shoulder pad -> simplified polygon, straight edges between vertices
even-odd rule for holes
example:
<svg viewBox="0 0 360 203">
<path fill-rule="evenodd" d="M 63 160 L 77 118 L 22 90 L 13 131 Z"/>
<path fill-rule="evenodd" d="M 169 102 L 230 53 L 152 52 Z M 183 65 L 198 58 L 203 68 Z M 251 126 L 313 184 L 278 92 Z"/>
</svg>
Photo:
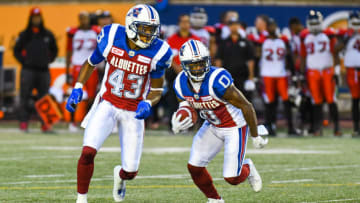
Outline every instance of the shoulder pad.
<svg viewBox="0 0 360 203">
<path fill-rule="evenodd" d="M 66 30 L 67 34 L 70 35 L 74 35 L 75 33 L 78 29 L 79 28 L 73 27 L 68 27 Z"/>
<path fill-rule="evenodd" d="M 300 37 L 303 41 L 308 34 L 309 34 L 309 30 L 307 29 L 305 29 L 301 31 L 300 33 Z"/>
</svg>

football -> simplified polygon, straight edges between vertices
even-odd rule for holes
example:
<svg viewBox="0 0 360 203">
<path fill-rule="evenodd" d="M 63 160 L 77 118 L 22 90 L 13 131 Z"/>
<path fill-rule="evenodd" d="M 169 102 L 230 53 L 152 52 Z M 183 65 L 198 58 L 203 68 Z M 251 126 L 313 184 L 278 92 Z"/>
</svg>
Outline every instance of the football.
<svg viewBox="0 0 360 203">
<path fill-rule="evenodd" d="M 181 115 L 180 121 L 184 120 L 187 117 L 191 117 L 193 123 L 195 124 L 197 122 L 198 116 L 196 110 L 191 107 L 187 106 L 182 106 L 184 107 L 180 107 L 177 111 L 176 116 Z"/>
</svg>

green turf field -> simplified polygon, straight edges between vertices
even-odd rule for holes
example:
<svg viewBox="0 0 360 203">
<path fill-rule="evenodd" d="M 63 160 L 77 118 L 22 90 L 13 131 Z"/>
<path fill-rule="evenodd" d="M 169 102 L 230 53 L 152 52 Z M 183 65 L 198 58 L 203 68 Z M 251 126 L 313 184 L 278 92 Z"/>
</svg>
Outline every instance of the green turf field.
<svg viewBox="0 0 360 203">
<path fill-rule="evenodd" d="M 263 190 L 259 193 L 254 193 L 246 182 L 234 187 L 228 184 L 222 179 L 222 167 L 223 153 L 219 154 L 208 167 L 220 194 L 228 202 L 360 202 L 360 139 L 342 138 L 333 138 L 329 136 L 318 138 L 272 138 L 266 148 L 261 150 L 255 150 L 249 139 L 247 157 L 251 157 L 263 179 Z M 44 135 L 40 133 L 33 133 L 23 134 L 13 130 L 0 129 L 0 202 L 75 202 L 76 194 L 76 166 L 82 142 L 82 134 L 75 134 L 59 133 L 55 135 Z M 164 131 L 148 131 L 145 138 L 144 150 L 139 172 L 137 179 L 127 182 L 126 202 L 206 202 L 206 198 L 194 185 L 187 171 L 186 165 L 193 136 L 170 136 Z M 120 163 L 119 141 L 117 135 L 111 135 L 104 145 L 104 151 L 99 152 L 95 160 L 95 170 L 88 196 L 89 203 L 94 202 L 112 202 L 112 172 L 115 165 Z"/>
</svg>

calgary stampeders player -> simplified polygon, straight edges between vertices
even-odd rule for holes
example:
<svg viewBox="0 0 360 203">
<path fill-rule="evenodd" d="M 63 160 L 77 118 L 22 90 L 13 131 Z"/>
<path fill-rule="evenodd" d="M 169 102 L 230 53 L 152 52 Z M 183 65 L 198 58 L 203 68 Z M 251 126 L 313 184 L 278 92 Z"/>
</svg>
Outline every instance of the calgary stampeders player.
<svg viewBox="0 0 360 203">
<path fill-rule="evenodd" d="M 336 54 L 339 54 L 339 52 L 344 51 L 344 64 L 346 68 L 347 74 L 347 82 L 350 89 L 351 94 L 352 98 L 352 113 L 354 129 L 353 136 L 359 136 L 359 110 L 360 88 L 360 11 L 353 11 L 349 13 L 348 24 L 348 29 L 339 30 L 339 38 L 338 42 L 335 47 Z M 335 61 L 338 63 L 340 61 Z"/>
<path fill-rule="evenodd" d="M 313 106 L 313 111 L 312 109 L 314 123 L 311 130 L 315 136 L 322 135 L 322 125 L 323 117 L 322 106 L 324 99 L 329 106 L 330 115 L 334 125 L 334 136 L 340 136 L 341 134 L 339 127 L 338 108 L 335 99 L 335 90 L 336 86 L 334 66 L 334 57 L 338 57 L 334 51 L 334 46 L 336 42 L 335 32 L 332 28 L 323 29 L 322 24 L 323 19 L 322 14 L 318 11 L 311 10 L 307 18 L 307 29 L 303 30 L 300 35 L 302 40 L 301 49 L 301 71 L 306 74 L 307 84 L 312 98 Z"/>
<path fill-rule="evenodd" d="M 84 11 L 79 13 L 79 27 L 71 27 L 67 29 L 67 36 L 66 59 L 66 81 L 69 85 L 74 86 L 76 82 L 80 72 L 81 67 L 83 64 L 96 48 L 96 40 L 97 36 L 100 32 L 100 28 L 97 26 L 90 26 L 90 17 L 88 12 Z M 88 105 L 91 105 L 94 100 L 96 95 L 97 87 L 99 81 L 97 69 L 94 69 L 90 77 L 84 85 L 87 95 Z M 71 114 L 71 122 L 69 126 L 69 131 L 77 131 L 76 125 L 74 121 L 74 114 Z M 87 109 L 82 110 L 85 112 L 89 109 L 87 106 L 83 106 Z M 70 73 L 70 66 L 72 66 L 72 73 Z M 72 78 L 72 81 L 69 79 Z"/>
<path fill-rule="evenodd" d="M 260 63 L 260 75 L 262 79 L 263 91 L 263 96 L 265 104 L 265 118 L 268 130 L 270 135 L 276 135 L 276 129 L 277 101 L 277 96 L 280 96 L 284 104 L 285 116 L 287 118 L 288 126 L 288 134 L 293 136 L 297 134 L 293 126 L 292 117 L 291 104 L 289 100 L 288 89 L 288 76 L 287 69 L 289 69 L 292 76 L 295 74 L 291 48 L 287 36 L 278 36 L 276 32 L 277 30 L 277 25 L 273 18 L 269 18 L 267 25 L 267 29 L 268 35 L 262 44 Z"/>
<path fill-rule="evenodd" d="M 247 179 L 255 192 L 261 191 L 262 185 L 262 180 L 253 163 L 250 159 L 245 159 L 245 153 L 247 140 L 249 131 L 253 139 L 254 146 L 258 148 L 264 147 L 267 143 L 267 139 L 263 139 L 259 134 L 267 134 L 263 132 L 258 132 L 256 115 L 253 106 L 233 84 L 233 80 L 230 74 L 224 69 L 211 66 L 210 61 L 209 52 L 205 45 L 196 40 L 189 40 L 183 44 L 180 50 L 180 60 L 183 71 L 179 73 L 174 83 L 174 89 L 180 102 L 180 109 L 185 106 L 193 108 L 200 111 L 200 116 L 206 120 L 193 139 L 190 158 L 188 162 L 188 169 L 194 182 L 197 186 L 205 195 L 210 203 L 223 203 L 224 201 L 220 196 L 214 186 L 210 175 L 205 167 L 221 150 L 224 145 L 224 156 L 223 175 L 225 180 L 232 185 L 237 185 Z M 172 130 L 177 133 L 188 128 L 192 125 L 192 120 L 188 118 L 182 120 L 180 115 L 175 111 L 172 118 Z"/>
<path fill-rule="evenodd" d="M 125 27 L 118 24 L 113 24 L 105 26 L 97 38 L 97 47 L 82 67 L 78 79 L 66 105 L 67 111 L 74 112 L 77 103 L 81 101 L 83 92 L 82 87 L 90 76 L 95 65 L 105 60 L 107 62 L 101 88 L 92 107 L 82 123 L 85 128 L 82 153 L 78 162 L 77 173 L 77 188 L 78 192 L 77 203 L 86 203 L 89 186 L 93 172 L 95 155 L 111 132 L 115 125 L 119 125 L 119 135 L 121 147 L 121 156 L 122 166 L 118 165 L 114 168 L 114 178 L 113 197 L 116 203 L 125 199 L 125 181 L 134 179 L 138 171 L 142 151 L 144 131 L 144 121 L 151 113 L 151 106 L 159 102 L 162 93 L 165 69 L 170 66 L 172 59 L 172 52 L 170 46 L 164 41 L 158 38 L 160 30 L 160 20 L 157 11 L 149 5 L 139 4 L 129 10 L 125 18 Z"/>
</svg>

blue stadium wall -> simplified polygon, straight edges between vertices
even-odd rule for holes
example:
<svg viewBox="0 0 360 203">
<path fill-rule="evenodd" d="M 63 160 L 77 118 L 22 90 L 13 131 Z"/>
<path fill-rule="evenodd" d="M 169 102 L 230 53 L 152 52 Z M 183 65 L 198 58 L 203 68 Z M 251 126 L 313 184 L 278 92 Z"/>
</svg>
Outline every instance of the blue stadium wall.
<svg viewBox="0 0 360 203">
<path fill-rule="evenodd" d="M 169 4 L 164 10 L 159 12 L 162 24 L 168 25 L 171 24 L 176 24 L 179 15 L 185 13 L 189 13 L 193 7 L 198 6 L 204 7 L 208 14 L 208 24 L 212 25 L 218 22 L 222 13 L 228 10 L 233 10 L 238 11 L 241 21 L 245 22 L 249 26 L 253 26 L 256 16 L 260 14 L 265 14 L 275 19 L 280 27 L 287 27 L 288 22 L 289 18 L 295 16 L 299 18 L 304 24 L 305 22 L 306 16 L 311 9 L 319 10 L 325 17 L 330 14 L 337 11 L 352 10 L 360 10 L 360 5 L 359 7 L 325 6 L 295 6 L 297 5 L 289 6 L 280 6 L 258 5 L 179 5 Z"/>
</svg>

